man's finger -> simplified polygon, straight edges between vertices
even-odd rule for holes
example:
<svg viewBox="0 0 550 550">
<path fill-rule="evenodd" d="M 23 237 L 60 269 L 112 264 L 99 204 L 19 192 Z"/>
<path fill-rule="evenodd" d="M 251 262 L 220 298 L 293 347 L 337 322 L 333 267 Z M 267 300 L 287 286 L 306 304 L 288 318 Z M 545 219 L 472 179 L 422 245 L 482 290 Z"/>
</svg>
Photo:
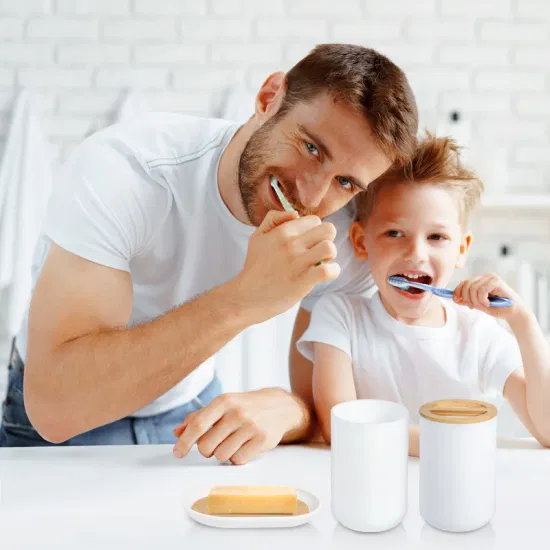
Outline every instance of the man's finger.
<svg viewBox="0 0 550 550">
<path fill-rule="evenodd" d="M 192 412 L 185 417 L 185 418 L 184 422 L 183 422 L 174 428 L 173 432 L 176 437 L 180 437 L 184 430 L 185 430 L 186 426 L 190 419 Z"/>
<path fill-rule="evenodd" d="M 323 241 L 329 241 L 333 242 L 336 236 L 336 229 L 332 223 L 324 222 L 313 227 L 307 231 L 302 233 L 299 238 L 305 249 L 310 249 Z"/>
<path fill-rule="evenodd" d="M 185 456 L 200 437 L 206 433 L 224 414 L 224 406 L 222 401 L 217 398 L 201 410 L 194 412 L 193 416 L 186 425 L 183 432 L 175 444 L 173 452 L 177 458 L 181 458 Z"/>
<path fill-rule="evenodd" d="M 248 426 L 247 427 L 243 427 L 234 432 L 220 443 L 215 449 L 213 454 L 219 461 L 223 462 L 228 460 L 244 445 L 254 436 L 254 430 Z"/>
<path fill-rule="evenodd" d="M 299 216 L 297 212 L 290 212 L 282 211 L 273 210 L 269 211 L 260 225 L 256 230 L 254 234 L 259 235 L 267 233 L 271 231 L 276 227 L 288 221 L 298 218 Z"/>
<path fill-rule="evenodd" d="M 208 458 L 215 454 L 216 448 L 242 426 L 242 424 L 237 417 L 230 412 L 225 414 L 219 421 L 215 423 L 209 431 L 199 438 L 197 445 L 199 450 L 202 455 Z"/>
<path fill-rule="evenodd" d="M 240 449 L 231 456 L 230 460 L 233 464 L 238 465 L 244 464 L 248 462 L 263 452 L 263 443 L 261 438 L 256 437 L 250 440 L 240 447 Z"/>
</svg>

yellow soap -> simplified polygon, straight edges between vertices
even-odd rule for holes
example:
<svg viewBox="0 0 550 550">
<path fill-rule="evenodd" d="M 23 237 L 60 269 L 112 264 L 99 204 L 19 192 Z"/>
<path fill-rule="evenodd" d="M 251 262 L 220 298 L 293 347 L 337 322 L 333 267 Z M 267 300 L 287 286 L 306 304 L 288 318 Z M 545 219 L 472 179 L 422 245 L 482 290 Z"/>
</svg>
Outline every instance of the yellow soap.
<svg viewBox="0 0 550 550">
<path fill-rule="evenodd" d="M 295 487 L 287 486 L 214 486 L 208 496 L 208 509 L 210 514 L 295 514 L 297 510 L 297 499 Z"/>
</svg>

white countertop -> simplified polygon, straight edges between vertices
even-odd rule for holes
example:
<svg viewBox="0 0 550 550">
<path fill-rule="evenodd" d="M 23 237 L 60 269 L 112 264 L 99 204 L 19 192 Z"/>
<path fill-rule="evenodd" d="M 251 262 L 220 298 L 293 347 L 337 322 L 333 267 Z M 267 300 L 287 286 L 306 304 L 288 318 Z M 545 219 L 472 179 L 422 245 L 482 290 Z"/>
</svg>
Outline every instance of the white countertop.
<svg viewBox="0 0 550 550">
<path fill-rule="evenodd" d="M 195 448 L 188 457 L 179 461 L 171 455 L 171 445 L 115 447 L 26 448 L 0 449 L 0 546 L 7 549 L 70 549 L 186 549 L 203 550 L 214 548 L 294 549 L 355 548 L 364 550 L 421 548 L 448 549 L 534 548 L 547 546 L 550 529 L 550 450 L 542 449 L 533 440 L 515 442 L 497 450 L 497 512 L 491 524 L 478 531 L 465 534 L 450 534 L 437 531 L 424 523 L 418 512 L 418 460 L 409 460 L 409 509 L 402 525 L 392 531 L 380 534 L 359 534 L 343 528 L 333 519 L 330 509 L 330 449 L 320 446 L 282 446 L 244 466 L 233 466 L 202 458 Z M 204 527 L 187 518 L 183 505 L 190 493 L 203 488 L 205 495 L 213 484 L 289 484 L 313 492 L 320 498 L 322 509 L 309 525 L 286 529 L 228 530 Z"/>
</svg>

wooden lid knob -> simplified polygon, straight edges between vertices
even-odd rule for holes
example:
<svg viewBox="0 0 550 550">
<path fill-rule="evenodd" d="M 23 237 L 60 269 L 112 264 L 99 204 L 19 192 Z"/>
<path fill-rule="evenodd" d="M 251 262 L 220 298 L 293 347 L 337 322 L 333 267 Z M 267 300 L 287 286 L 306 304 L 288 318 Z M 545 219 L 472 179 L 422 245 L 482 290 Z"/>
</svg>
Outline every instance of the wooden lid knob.
<svg viewBox="0 0 550 550">
<path fill-rule="evenodd" d="M 437 422 L 455 424 L 466 424 L 477 423 L 487 421 L 493 418 L 497 415 L 497 410 L 494 405 L 482 401 L 462 399 L 455 399 L 451 400 L 442 400 L 430 402 L 422 405 L 419 411 L 420 415 L 429 420 Z"/>
</svg>

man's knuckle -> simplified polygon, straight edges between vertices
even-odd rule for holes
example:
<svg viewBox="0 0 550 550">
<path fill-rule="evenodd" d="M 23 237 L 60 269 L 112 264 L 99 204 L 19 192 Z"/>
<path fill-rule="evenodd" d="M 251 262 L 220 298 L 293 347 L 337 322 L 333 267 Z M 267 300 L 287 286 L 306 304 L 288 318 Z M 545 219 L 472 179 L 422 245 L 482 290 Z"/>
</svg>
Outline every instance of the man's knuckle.
<svg viewBox="0 0 550 550">
<path fill-rule="evenodd" d="M 214 456 L 218 461 L 223 462 L 227 461 L 229 458 L 226 451 L 220 450 L 217 449 L 214 453 Z"/>
<path fill-rule="evenodd" d="M 334 240 L 334 237 L 335 239 L 337 233 L 334 224 L 333 224 L 329 222 L 324 222 L 323 225 L 324 230 L 328 240 Z"/>
<path fill-rule="evenodd" d="M 197 432 L 203 432 L 205 429 L 205 425 L 203 421 L 199 418 L 195 417 L 189 422 L 188 426 L 192 431 Z"/>
<path fill-rule="evenodd" d="M 199 440 L 197 443 L 197 447 L 199 451 L 203 456 L 207 457 L 211 457 L 212 455 L 212 450 L 211 446 L 208 442 L 203 440 Z"/>
</svg>

